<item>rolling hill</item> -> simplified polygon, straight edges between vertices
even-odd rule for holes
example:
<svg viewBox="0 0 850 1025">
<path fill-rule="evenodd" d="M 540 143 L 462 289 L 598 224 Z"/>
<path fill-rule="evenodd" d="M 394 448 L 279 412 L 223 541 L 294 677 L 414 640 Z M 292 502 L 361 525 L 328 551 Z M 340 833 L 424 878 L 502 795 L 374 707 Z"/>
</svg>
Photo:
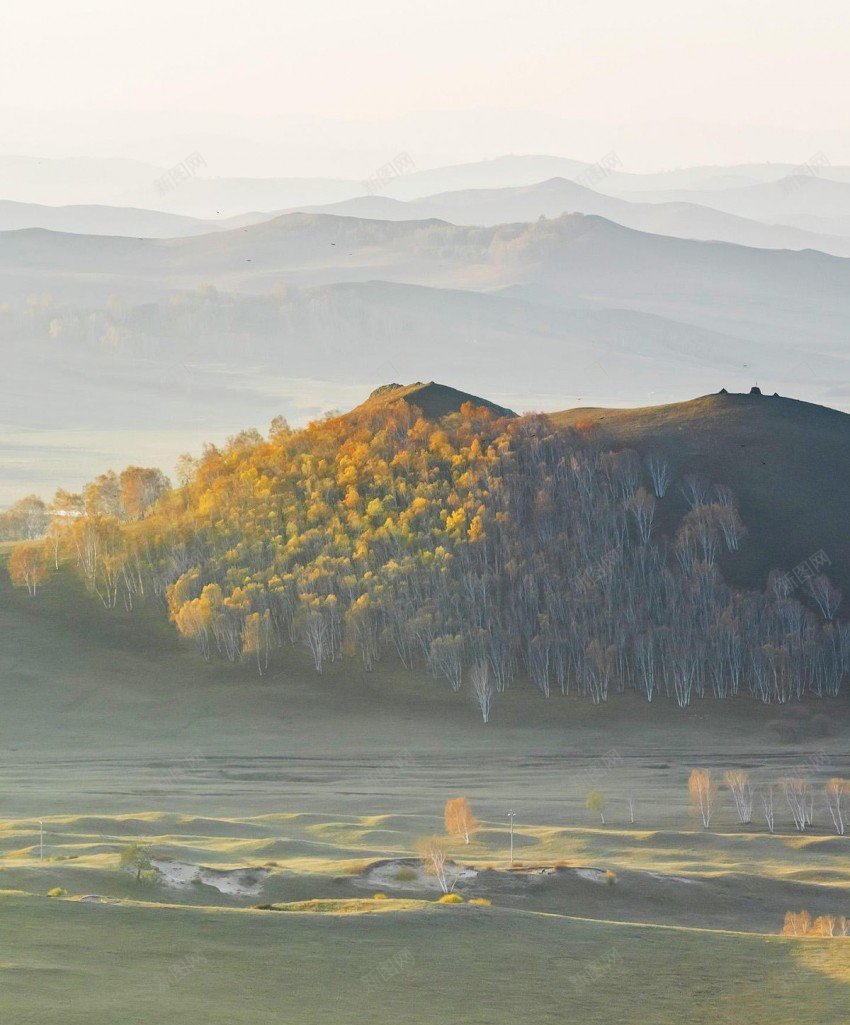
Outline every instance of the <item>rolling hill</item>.
<svg viewBox="0 0 850 1025">
<path fill-rule="evenodd" d="M 58 232 L 88 235 L 133 236 L 142 238 L 171 238 L 205 234 L 262 219 L 262 215 L 233 219 L 236 223 L 201 219 L 149 209 L 102 205 L 79 205 L 57 206 L 0 200 L 0 232 L 35 228 Z"/>
<path fill-rule="evenodd" d="M 171 467 L 182 450 L 222 438 L 249 423 L 263 428 L 278 413 L 298 425 L 330 408 L 348 408 L 378 379 L 443 379 L 517 409 L 558 409 L 566 403 L 673 401 L 685 377 L 694 388 L 709 392 L 724 383 L 743 389 L 794 355 L 781 345 L 744 344 L 740 338 L 629 310 L 557 309 L 498 294 L 372 281 L 285 289 L 259 296 L 209 291 L 178 293 L 155 304 L 88 306 L 16 303 L 0 314 L 0 347 L 5 365 L 2 384 L 4 461 L 0 467 L 0 504 L 34 489 L 50 493 L 57 483 L 76 488 L 110 464 L 142 461 Z M 830 363 L 818 364 L 828 385 Z"/>
<path fill-rule="evenodd" d="M 850 595 L 850 540 L 845 523 L 850 501 L 850 414 L 775 394 L 721 392 L 667 405 L 630 409 L 579 408 L 547 414 L 556 427 L 576 429 L 596 447 L 632 448 L 643 456 L 659 453 L 668 456 L 677 481 L 690 474 L 733 488 L 749 533 L 740 551 L 723 560 L 724 575 L 738 585 L 761 590 L 771 569 L 790 571 L 821 551 L 830 561 L 824 571 Z M 515 414 L 484 399 L 432 382 L 405 386 L 394 384 L 381 387 L 351 413 L 399 401 L 410 403 L 435 420 L 458 411 L 464 402 L 489 408 L 501 416 Z M 661 513 L 661 530 L 675 528 L 689 507 L 681 494 L 671 494 Z"/>
<path fill-rule="evenodd" d="M 80 303 L 117 295 L 127 300 L 150 300 L 203 284 L 245 293 L 270 291 L 278 283 L 305 285 L 377 280 L 479 291 L 510 290 L 534 301 L 573 308 L 628 308 L 771 343 L 784 334 L 817 344 L 822 352 L 845 347 L 844 323 L 850 308 L 850 262 L 821 253 L 765 250 L 714 242 L 684 240 L 635 231 L 597 216 L 567 215 L 551 220 L 483 227 L 456 226 L 435 219 L 396 222 L 312 214 L 290 214 L 264 223 L 193 238 L 160 240 L 71 235 L 34 230 L 0 233 L 0 299 L 16 299 L 33 291 Z"/>
<path fill-rule="evenodd" d="M 790 571 L 819 551 L 825 552 L 832 565 L 825 571 L 850 594 L 850 539 L 846 527 L 847 510 L 850 506 L 850 414 L 785 397 L 756 394 L 711 394 L 687 402 L 637 409 L 577 409 L 551 414 L 553 422 L 563 427 L 581 425 L 600 445 L 629 446 L 641 453 L 666 452 L 679 474 L 698 473 L 710 480 L 729 485 L 739 498 L 741 513 L 750 533 L 735 559 L 724 564 L 724 572 L 732 581 L 752 587 L 763 586 L 768 572 L 775 567 Z"/>
<path fill-rule="evenodd" d="M 535 221 L 539 218 L 557 218 L 564 214 L 576 213 L 600 216 L 639 231 L 680 238 L 722 241 L 756 248 L 801 250 L 813 249 L 844 257 L 850 256 L 850 239 L 751 219 L 694 203 L 682 202 L 655 203 L 634 201 L 606 195 L 564 178 L 554 178 L 528 186 L 492 189 L 472 189 L 443 193 L 405 202 L 386 196 L 365 196 L 324 207 L 310 207 L 310 212 L 353 217 L 392 220 L 421 220 L 435 218 L 461 225 L 493 225 Z"/>
<path fill-rule="evenodd" d="M 766 223 L 790 225 L 806 231 L 841 236 L 850 236 L 850 183 L 845 178 L 836 182 L 829 177 L 834 169 L 826 167 L 818 174 L 792 174 L 779 180 L 722 190 L 657 190 L 642 194 L 643 199 L 656 203 L 685 202 L 707 206 L 738 216 L 762 221 Z"/>
<path fill-rule="evenodd" d="M 299 423 L 329 407 L 350 404 L 371 380 L 447 380 L 515 409 L 558 409 L 566 403 L 613 406 L 672 401 L 685 391 L 743 390 L 754 384 L 839 408 L 850 408 L 846 325 L 850 319 L 850 261 L 812 251 L 790 252 L 681 239 L 635 231 L 597 216 L 575 214 L 544 221 L 482 227 L 450 224 L 440 220 L 392 221 L 304 213 L 195 237 L 163 240 L 56 233 L 39 229 L 0 233 L 0 352 L 4 360 L 3 500 L 55 479 L 54 466 L 63 467 L 71 487 L 92 474 L 105 451 L 114 459 L 121 431 L 134 432 L 120 451 L 170 463 L 181 451 L 183 431 L 220 438 L 248 422 L 263 425 L 278 412 Z"/>
<path fill-rule="evenodd" d="M 431 381 L 426 383 L 418 382 L 407 386 L 394 383 L 382 386 L 373 391 L 366 402 L 357 407 L 353 412 L 382 407 L 392 407 L 400 402 L 419 409 L 427 418 L 438 420 L 459 412 L 465 403 L 478 408 L 486 408 L 499 417 L 517 417 L 513 411 L 478 396 L 463 392 L 448 386 Z"/>
</svg>

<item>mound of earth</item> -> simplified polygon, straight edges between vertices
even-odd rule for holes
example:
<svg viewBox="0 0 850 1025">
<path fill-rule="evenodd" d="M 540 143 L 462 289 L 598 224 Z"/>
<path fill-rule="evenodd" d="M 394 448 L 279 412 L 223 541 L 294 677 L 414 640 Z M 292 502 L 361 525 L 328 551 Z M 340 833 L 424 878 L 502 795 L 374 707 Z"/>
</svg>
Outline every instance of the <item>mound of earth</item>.
<svg viewBox="0 0 850 1025">
<path fill-rule="evenodd" d="M 433 873 L 429 873 L 420 859 L 409 858 L 376 861 L 367 866 L 361 875 L 350 879 L 355 886 L 376 890 L 387 889 L 416 892 L 431 892 L 440 887 Z M 462 890 L 464 885 L 474 881 L 479 874 L 476 869 L 447 862 L 445 869 L 446 878 L 450 888 Z"/>
<path fill-rule="evenodd" d="M 594 868 L 576 868 L 550 865 L 520 866 L 505 869 L 464 866 L 448 861 L 445 870 L 447 883 L 451 890 L 470 895 L 489 896 L 496 893 L 523 891 L 558 876 L 572 875 L 597 884 L 607 884 L 609 880 L 604 869 Z M 440 887 L 433 873 L 429 872 L 420 859 L 406 858 L 373 862 L 357 877 L 350 879 L 354 886 L 368 889 L 416 892 L 432 892 Z"/>
<path fill-rule="evenodd" d="M 267 868 L 250 868 L 227 870 L 213 869 L 181 862 L 152 859 L 151 864 L 158 871 L 162 884 L 178 889 L 184 889 L 195 884 L 209 886 L 226 895 L 239 897 L 254 896 L 261 892 L 266 879 L 271 874 Z"/>
<path fill-rule="evenodd" d="M 489 400 L 454 388 L 431 381 L 404 385 L 394 383 L 382 386 L 374 390 L 358 410 L 373 408 L 377 406 L 404 403 L 415 407 L 420 410 L 425 418 L 431 420 L 439 420 L 452 414 L 458 413 L 463 405 L 468 403 L 477 408 L 486 408 L 498 417 L 515 418 L 516 413 Z"/>
</svg>

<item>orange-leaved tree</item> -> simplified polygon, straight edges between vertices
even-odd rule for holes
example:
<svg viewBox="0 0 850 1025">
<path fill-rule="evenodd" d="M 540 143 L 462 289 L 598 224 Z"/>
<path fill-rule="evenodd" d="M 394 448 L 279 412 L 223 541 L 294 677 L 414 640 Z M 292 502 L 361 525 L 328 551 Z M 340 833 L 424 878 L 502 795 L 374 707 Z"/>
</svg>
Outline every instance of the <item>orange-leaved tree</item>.
<svg viewBox="0 0 850 1025">
<path fill-rule="evenodd" d="M 24 542 L 17 545 L 13 550 L 9 559 L 8 569 L 11 580 L 17 586 L 26 586 L 30 596 L 35 596 L 39 585 L 43 582 L 48 574 L 48 563 L 44 544 L 39 542 Z"/>
<path fill-rule="evenodd" d="M 469 802 L 466 797 L 461 796 L 447 800 L 445 808 L 445 824 L 448 834 L 456 836 L 462 836 L 466 844 L 470 844 L 470 834 L 477 828 L 478 824 L 472 812 Z"/>
</svg>

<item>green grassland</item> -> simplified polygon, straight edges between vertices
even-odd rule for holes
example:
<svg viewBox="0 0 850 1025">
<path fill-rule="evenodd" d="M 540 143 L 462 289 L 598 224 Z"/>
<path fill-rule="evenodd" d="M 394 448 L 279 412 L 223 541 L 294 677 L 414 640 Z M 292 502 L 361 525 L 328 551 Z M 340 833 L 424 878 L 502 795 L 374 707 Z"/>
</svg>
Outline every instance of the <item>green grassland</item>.
<svg viewBox="0 0 850 1025">
<path fill-rule="evenodd" d="M 850 708 L 845 698 L 812 706 L 830 717 L 830 732 L 788 744 L 771 728 L 780 711 L 748 701 L 697 702 L 685 712 L 660 699 L 650 706 L 633 695 L 613 695 L 604 706 L 517 690 L 498 696 L 487 728 L 467 696 L 389 662 L 367 676 L 354 663 L 336 664 L 316 678 L 303 652 L 288 653 L 273 674 L 259 679 L 250 667 L 206 662 L 176 638 L 154 601 L 134 615 L 103 610 L 63 571 L 34 600 L 0 582 L 0 1022 L 67 1025 L 331 1023 L 680 1022 L 770 1025 L 843 1022 L 850 1004 L 850 941 L 778 937 L 786 909 L 850 915 L 850 838 L 832 836 L 822 806 L 810 834 L 797 836 L 782 803 L 777 804 L 777 834 L 738 825 L 727 794 L 708 832 L 689 813 L 685 780 L 692 766 L 747 767 L 759 782 L 794 772 L 818 780 L 850 773 Z M 438 906 L 439 887 L 372 883 L 376 862 L 414 858 L 416 839 L 440 830 L 443 803 L 465 793 L 482 823 L 469 845 L 453 843 L 451 857 L 479 871 L 458 905 Z M 263 878 L 252 894 L 225 893 L 203 880 L 180 886 L 119 871 L 119 853 L 135 841 L 148 846 L 158 864 L 200 866 L 212 872 L 247 870 Z M 606 825 L 584 808 L 591 786 L 607 793 Z M 516 810 L 515 871 L 510 871 L 507 811 Z M 628 821 L 625 796 L 637 794 L 636 823 Z M 599 883 L 592 870 L 615 872 L 614 884 Z M 470 907 L 469 897 L 486 897 L 492 907 Z"/>
<path fill-rule="evenodd" d="M 741 934 L 628 925 L 490 908 L 438 905 L 423 911 L 369 916 L 333 916 L 224 911 L 212 908 L 167 908 L 127 904 L 102 906 L 10 895 L 0 899 L 5 934 L 11 922 L 15 945 L 3 954 L 1 1006 L 5 1020 L 62 1022 L 66 1025 L 126 1025 L 170 1021 L 261 1025 L 284 1022 L 571 1022 L 820 1023 L 845 1020 L 848 986 L 846 947 L 833 941 L 794 941 Z"/>
</svg>

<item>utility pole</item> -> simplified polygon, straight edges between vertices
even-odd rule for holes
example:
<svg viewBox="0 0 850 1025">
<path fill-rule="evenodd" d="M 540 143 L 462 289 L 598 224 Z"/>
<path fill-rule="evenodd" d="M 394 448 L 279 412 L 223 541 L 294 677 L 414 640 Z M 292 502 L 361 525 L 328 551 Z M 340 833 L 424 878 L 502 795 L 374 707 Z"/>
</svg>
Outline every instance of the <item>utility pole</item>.
<svg viewBox="0 0 850 1025">
<path fill-rule="evenodd" d="M 510 824 L 510 867 L 513 868 L 514 858 L 514 826 L 515 812 L 511 809 L 508 813 Z"/>
<path fill-rule="evenodd" d="M 39 819 L 40 831 L 40 860 L 43 860 L 44 852 L 44 835 L 43 820 Z"/>
</svg>

